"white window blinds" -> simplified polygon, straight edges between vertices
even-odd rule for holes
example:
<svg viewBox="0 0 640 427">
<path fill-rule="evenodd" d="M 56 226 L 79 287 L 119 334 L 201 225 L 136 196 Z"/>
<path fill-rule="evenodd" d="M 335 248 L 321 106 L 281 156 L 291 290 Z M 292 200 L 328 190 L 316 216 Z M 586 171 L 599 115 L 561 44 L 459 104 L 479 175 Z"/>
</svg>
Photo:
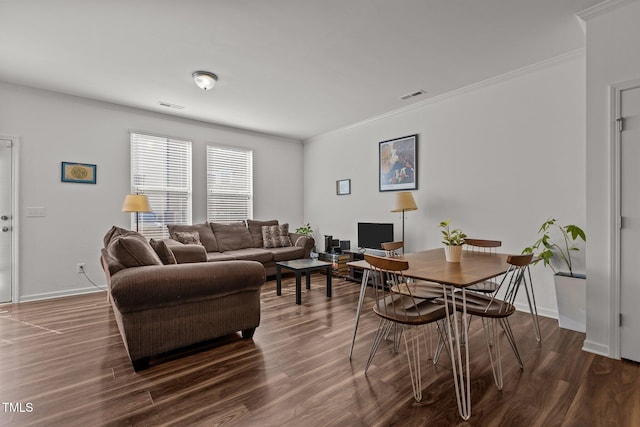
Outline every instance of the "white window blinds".
<svg viewBox="0 0 640 427">
<path fill-rule="evenodd" d="M 253 219 L 253 152 L 246 150 L 207 146 L 207 220 L 220 222 Z"/>
<path fill-rule="evenodd" d="M 147 194 L 152 212 L 146 213 L 139 213 L 139 231 L 148 238 L 162 239 L 168 237 L 167 224 L 191 224 L 192 216 L 192 151 L 191 142 L 135 133 L 131 133 L 131 193 Z M 135 229 L 136 214 L 132 214 L 132 229 Z"/>
</svg>

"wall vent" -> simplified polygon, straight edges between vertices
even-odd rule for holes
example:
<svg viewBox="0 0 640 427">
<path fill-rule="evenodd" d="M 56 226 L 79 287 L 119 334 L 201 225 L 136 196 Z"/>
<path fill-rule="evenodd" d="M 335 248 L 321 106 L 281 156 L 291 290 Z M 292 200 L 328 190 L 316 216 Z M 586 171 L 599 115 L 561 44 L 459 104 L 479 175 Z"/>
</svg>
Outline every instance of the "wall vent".
<svg viewBox="0 0 640 427">
<path fill-rule="evenodd" d="M 158 103 L 160 106 L 177 109 L 183 109 L 184 107 L 179 105 L 173 104 L 167 102 L 159 101 Z"/>
<path fill-rule="evenodd" d="M 418 90 L 400 97 L 401 100 L 406 100 L 422 95 L 428 93 L 424 90 L 420 89 L 421 90 Z"/>
</svg>

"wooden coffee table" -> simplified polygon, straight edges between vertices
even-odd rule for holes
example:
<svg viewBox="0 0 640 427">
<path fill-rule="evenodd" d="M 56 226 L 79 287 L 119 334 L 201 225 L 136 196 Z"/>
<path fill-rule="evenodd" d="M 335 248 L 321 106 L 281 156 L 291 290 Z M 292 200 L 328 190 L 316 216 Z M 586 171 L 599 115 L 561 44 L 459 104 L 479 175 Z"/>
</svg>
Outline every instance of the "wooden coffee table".
<svg viewBox="0 0 640 427">
<path fill-rule="evenodd" d="M 281 295 L 281 269 L 287 269 L 293 271 L 296 276 L 296 304 L 301 305 L 301 276 L 303 272 L 306 277 L 306 288 L 310 290 L 310 273 L 313 271 L 325 269 L 327 278 L 326 281 L 326 296 L 331 297 L 332 264 L 330 263 L 313 259 L 301 259 L 297 260 L 276 262 L 276 267 L 277 295 Z"/>
</svg>

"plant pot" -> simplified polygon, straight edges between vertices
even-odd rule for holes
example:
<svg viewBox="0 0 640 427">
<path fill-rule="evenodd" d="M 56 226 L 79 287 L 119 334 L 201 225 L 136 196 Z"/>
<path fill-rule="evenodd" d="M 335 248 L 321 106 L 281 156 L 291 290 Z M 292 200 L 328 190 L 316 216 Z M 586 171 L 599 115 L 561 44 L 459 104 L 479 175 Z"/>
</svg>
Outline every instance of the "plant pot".
<svg viewBox="0 0 640 427">
<path fill-rule="evenodd" d="M 586 276 L 582 274 L 574 274 L 575 277 L 571 277 L 568 273 L 557 273 L 554 277 L 555 286 L 558 310 L 558 322 L 560 327 L 580 332 L 586 332 Z"/>
<path fill-rule="evenodd" d="M 445 253 L 446 262 L 459 263 L 461 258 L 462 252 L 462 245 L 458 245 L 460 246 L 446 246 L 444 247 Z"/>
</svg>

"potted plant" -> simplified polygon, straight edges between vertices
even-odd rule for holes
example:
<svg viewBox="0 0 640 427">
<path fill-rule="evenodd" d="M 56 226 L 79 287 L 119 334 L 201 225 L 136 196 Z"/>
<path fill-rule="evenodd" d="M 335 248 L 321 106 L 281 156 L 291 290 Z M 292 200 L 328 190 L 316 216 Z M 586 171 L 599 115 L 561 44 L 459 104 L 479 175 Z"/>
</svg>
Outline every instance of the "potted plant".
<svg viewBox="0 0 640 427">
<path fill-rule="evenodd" d="M 462 251 L 462 245 L 464 244 L 464 240 L 467 236 L 463 233 L 461 229 L 451 229 L 450 226 L 451 219 L 440 222 L 439 226 L 442 230 L 443 238 L 442 242 L 445 246 L 445 257 L 447 262 L 460 262 Z"/>
<path fill-rule="evenodd" d="M 574 263 L 572 257 L 573 253 L 579 251 L 576 243 L 581 240 L 586 242 L 586 234 L 581 228 L 575 225 L 560 225 L 555 218 L 550 218 L 542 224 L 538 232 L 541 237 L 531 246 L 524 249 L 522 253 L 532 253 L 536 258 L 534 263 L 542 261 L 545 266 L 549 266 L 554 273 L 554 280 L 558 309 L 558 319 L 560 327 L 581 332 L 586 332 L 586 275 L 574 272 Z M 551 234 L 552 230 L 558 231 L 561 238 L 557 242 L 552 239 Z M 561 267 L 555 268 L 552 261 L 558 262 Z"/>
<path fill-rule="evenodd" d="M 313 237 L 314 230 L 312 228 L 309 223 L 306 223 L 306 224 L 297 228 L 296 227 L 295 233 L 298 234 L 305 236 Z M 313 258 L 317 258 L 316 248 L 315 244 L 311 251 L 311 257 Z"/>
</svg>

